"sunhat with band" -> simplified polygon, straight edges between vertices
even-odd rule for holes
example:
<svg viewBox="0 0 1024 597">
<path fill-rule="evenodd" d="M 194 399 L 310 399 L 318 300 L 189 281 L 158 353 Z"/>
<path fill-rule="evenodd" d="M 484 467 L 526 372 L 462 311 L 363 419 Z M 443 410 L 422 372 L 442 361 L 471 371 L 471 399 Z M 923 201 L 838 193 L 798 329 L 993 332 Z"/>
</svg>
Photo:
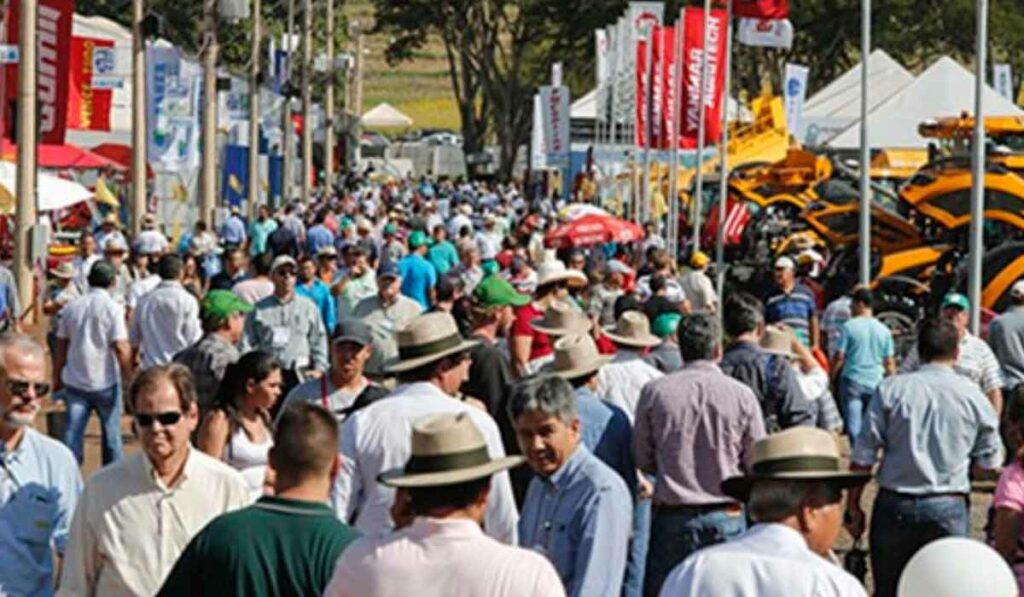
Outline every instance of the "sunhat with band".
<svg viewBox="0 0 1024 597">
<path fill-rule="evenodd" d="M 413 370 L 444 358 L 471 349 L 480 342 L 473 340 L 466 340 L 460 335 L 456 322 L 450 314 L 442 312 L 433 312 L 421 315 L 397 331 L 398 356 L 388 360 L 383 364 L 384 372 L 392 374 Z"/>
<path fill-rule="evenodd" d="M 489 457 L 486 442 L 483 435 L 472 421 L 468 413 L 429 415 L 413 423 L 411 455 L 404 467 L 382 472 L 378 477 L 379 482 L 390 487 L 403 488 L 431 487 L 453 485 L 485 478 L 518 465 L 524 461 L 523 456 L 511 456 L 495 459 Z"/>
<path fill-rule="evenodd" d="M 791 331 L 776 325 L 767 325 L 760 341 L 760 347 L 766 352 L 791 359 L 796 358 L 796 354 L 792 350 L 792 345 L 794 337 Z"/>
<path fill-rule="evenodd" d="M 586 334 L 572 334 L 559 339 L 554 344 L 554 360 L 543 367 L 542 372 L 551 373 L 569 381 L 593 373 L 611 361 L 611 357 L 600 354 L 593 338 Z"/>
<path fill-rule="evenodd" d="M 620 315 L 614 326 L 608 326 L 603 329 L 605 335 L 615 343 L 623 346 L 639 348 L 652 347 L 661 344 L 661 338 L 651 333 L 649 321 L 646 315 L 638 311 L 626 311 Z"/>
<path fill-rule="evenodd" d="M 539 287 L 558 282 L 564 282 L 572 286 L 585 286 L 588 281 L 587 277 L 582 273 L 576 270 L 567 269 L 561 261 L 556 259 L 550 259 L 542 263 L 537 270 L 537 287 Z"/>
<path fill-rule="evenodd" d="M 721 484 L 722 491 L 728 496 L 746 502 L 752 485 L 760 480 L 820 481 L 833 484 L 843 489 L 863 485 L 872 477 L 870 472 L 853 472 L 843 467 L 836 440 L 830 433 L 820 429 L 808 427 L 795 427 L 768 436 L 756 442 L 752 449 L 752 463 L 750 475 L 727 478 Z"/>
<path fill-rule="evenodd" d="M 543 316 L 530 322 L 531 329 L 542 333 L 555 336 L 562 336 L 570 334 L 584 334 L 590 331 L 592 325 L 591 320 L 566 301 L 557 301 L 550 304 L 545 310 Z"/>
</svg>

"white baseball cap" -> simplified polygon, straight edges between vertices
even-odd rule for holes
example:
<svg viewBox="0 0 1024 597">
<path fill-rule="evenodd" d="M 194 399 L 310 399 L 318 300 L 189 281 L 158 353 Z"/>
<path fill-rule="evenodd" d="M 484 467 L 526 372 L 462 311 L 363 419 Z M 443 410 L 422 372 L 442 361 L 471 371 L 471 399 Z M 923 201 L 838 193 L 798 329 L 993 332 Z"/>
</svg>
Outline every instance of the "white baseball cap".
<svg viewBox="0 0 1024 597">
<path fill-rule="evenodd" d="M 774 266 L 775 269 L 795 269 L 795 263 L 790 257 L 786 256 L 781 256 L 775 261 Z"/>
<path fill-rule="evenodd" d="M 1014 298 L 1024 298 L 1024 278 L 1014 283 L 1011 288 L 1011 296 Z"/>
</svg>

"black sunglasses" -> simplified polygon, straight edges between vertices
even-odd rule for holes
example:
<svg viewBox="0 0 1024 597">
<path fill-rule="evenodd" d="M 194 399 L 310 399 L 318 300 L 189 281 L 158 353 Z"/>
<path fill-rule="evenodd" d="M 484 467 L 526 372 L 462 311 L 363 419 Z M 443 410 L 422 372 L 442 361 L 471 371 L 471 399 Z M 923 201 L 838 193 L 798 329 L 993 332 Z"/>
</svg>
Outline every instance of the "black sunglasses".
<svg viewBox="0 0 1024 597">
<path fill-rule="evenodd" d="M 150 413 L 139 413 L 135 414 L 135 421 L 142 427 L 151 427 L 157 421 L 164 427 L 172 426 L 178 423 L 184 414 L 179 411 L 170 411 L 168 412 L 158 413 L 154 414 Z"/>
<path fill-rule="evenodd" d="M 6 381 L 7 390 L 9 394 L 21 397 L 25 397 L 30 389 L 34 389 L 35 397 L 40 398 L 49 394 L 51 388 L 50 384 L 42 382 L 29 382 L 31 381 L 8 378 Z"/>
<path fill-rule="evenodd" d="M 274 272 L 275 274 L 281 277 L 297 277 L 297 270 L 290 268 L 280 268 Z"/>
</svg>

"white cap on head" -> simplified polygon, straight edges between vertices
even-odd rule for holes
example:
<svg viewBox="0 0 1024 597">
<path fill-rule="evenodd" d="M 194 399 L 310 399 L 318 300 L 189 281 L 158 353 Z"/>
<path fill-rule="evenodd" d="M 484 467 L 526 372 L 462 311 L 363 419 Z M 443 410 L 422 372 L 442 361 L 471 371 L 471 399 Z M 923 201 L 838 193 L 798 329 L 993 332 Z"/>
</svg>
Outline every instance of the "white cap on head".
<svg viewBox="0 0 1024 597">
<path fill-rule="evenodd" d="M 775 261 L 774 266 L 775 269 L 795 269 L 795 263 L 790 257 L 786 256 L 781 256 Z"/>
<path fill-rule="evenodd" d="M 993 549 L 980 541 L 961 537 L 947 537 L 930 542 L 916 552 L 906 565 L 900 577 L 897 592 L 897 597 L 950 597 L 968 595 L 984 595 L 988 597 L 1012 597 L 1018 594 L 1017 585 L 1014 575 L 1006 561 Z"/>
<path fill-rule="evenodd" d="M 1024 278 L 1016 282 L 1012 285 L 1010 293 L 1012 298 L 1020 299 L 1024 299 Z"/>
</svg>

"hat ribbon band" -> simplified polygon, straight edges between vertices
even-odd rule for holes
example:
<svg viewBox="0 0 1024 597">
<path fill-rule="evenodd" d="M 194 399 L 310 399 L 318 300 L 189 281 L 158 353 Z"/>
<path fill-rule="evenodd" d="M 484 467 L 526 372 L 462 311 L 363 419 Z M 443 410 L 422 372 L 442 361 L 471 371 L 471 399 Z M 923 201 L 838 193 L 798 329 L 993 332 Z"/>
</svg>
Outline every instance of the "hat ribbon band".
<svg viewBox="0 0 1024 597">
<path fill-rule="evenodd" d="M 490 459 L 485 445 L 466 451 L 427 456 L 423 455 L 412 455 L 404 468 L 406 474 L 445 472 L 473 467 L 489 463 Z"/>
<path fill-rule="evenodd" d="M 754 475 L 766 475 L 796 472 L 838 472 L 840 468 L 840 463 L 838 458 L 830 456 L 794 456 L 794 457 L 774 459 L 756 463 L 752 466 Z"/>
<path fill-rule="evenodd" d="M 457 333 L 426 343 L 403 347 L 399 347 L 399 355 L 401 360 L 409 360 L 428 356 L 453 348 L 458 347 L 463 341 L 462 337 Z"/>
</svg>

